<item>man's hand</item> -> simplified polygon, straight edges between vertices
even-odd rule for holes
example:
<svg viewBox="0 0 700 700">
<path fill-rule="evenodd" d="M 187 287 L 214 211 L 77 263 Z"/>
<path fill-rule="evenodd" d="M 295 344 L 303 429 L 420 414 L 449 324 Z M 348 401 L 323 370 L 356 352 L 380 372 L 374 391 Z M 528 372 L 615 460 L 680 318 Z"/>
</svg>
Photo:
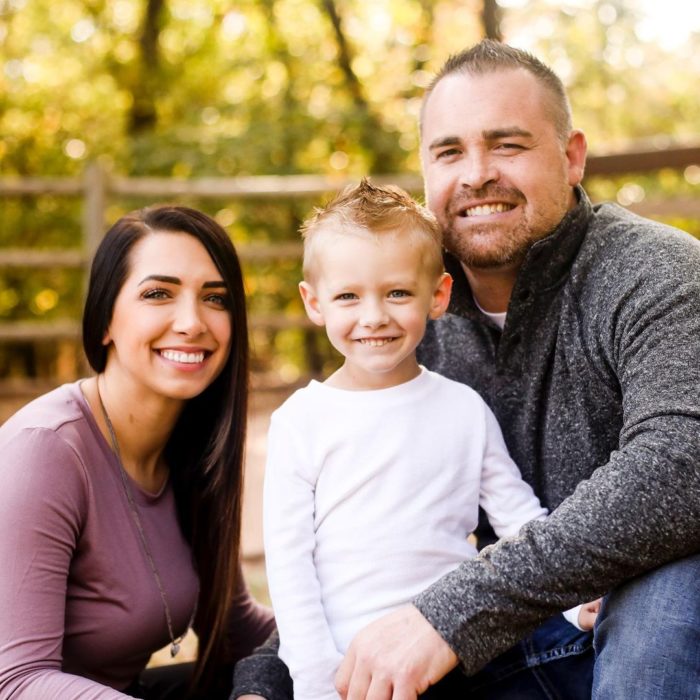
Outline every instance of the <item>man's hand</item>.
<svg viewBox="0 0 700 700">
<path fill-rule="evenodd" d="M 450 647 L 414 606 L 410 605 L 399 609 L 375 621 L 359 632 L 352 642 L 336 675 L 336 688 L 344 700 L 413 700 L 457 665 L 458 659 Z"/>
</svg>

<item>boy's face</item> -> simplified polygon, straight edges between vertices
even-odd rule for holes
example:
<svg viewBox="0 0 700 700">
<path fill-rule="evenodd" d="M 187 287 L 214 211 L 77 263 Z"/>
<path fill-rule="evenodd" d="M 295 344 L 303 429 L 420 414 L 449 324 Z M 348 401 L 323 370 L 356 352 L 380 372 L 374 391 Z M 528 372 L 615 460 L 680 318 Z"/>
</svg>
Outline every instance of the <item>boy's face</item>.
<svg viewBox="0 0 700 700">
<path fill-rule="evenodd" d="M 345 358 L 345 363 L 332 379 L 334 385 L 352 389 L 369 389 L 386 388 L 410 380 L 419 373 L 414 351 L 424 335 L 427 318 L 437 318 L 444 312 L 449 301 L 451 278 L 446 273 L 437 278 L 427 272 L 421 261 L 421 249 L 410 244 L 410 238 L 388 233 L 378 237 L 344 232 L 329 236 L 318 247 L 313 264 L 315 272 L 312 281 L 299 284 L 308 315 L 314 323 L 325 326 L 329 340 Z"/>
</svg>

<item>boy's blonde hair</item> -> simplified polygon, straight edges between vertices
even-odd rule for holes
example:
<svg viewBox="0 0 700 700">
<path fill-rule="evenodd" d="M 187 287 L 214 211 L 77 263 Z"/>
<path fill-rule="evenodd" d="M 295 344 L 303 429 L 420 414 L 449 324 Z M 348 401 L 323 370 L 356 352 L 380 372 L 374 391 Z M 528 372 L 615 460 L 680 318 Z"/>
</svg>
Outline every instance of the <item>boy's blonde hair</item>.
<svg viewBox="0 0 700 700">
<path fill-rule="evenodd" d="M 374 236 L 385 234 L 396 234 L 406 238 L 406 244 L 419 248 L 421 253 L 421 263 L 426 272 L 437 277 L 444 271 L 442 255 L 442 237 L 441 230 L 434 216 L 399 187 L 390 185 L 384 186 L 373 185 L 367 178 L 363 178 L 359 184 L 345 188 L 326 206 L 315 209 L 313 214 L 303 223 L 300 230 L 304 241 L 303 270 L 304 278 L 310 280 L 313 276 L 319 243 L 325 238 L 324 234 L 358 233 L 358 229 Z"/>
</svg>

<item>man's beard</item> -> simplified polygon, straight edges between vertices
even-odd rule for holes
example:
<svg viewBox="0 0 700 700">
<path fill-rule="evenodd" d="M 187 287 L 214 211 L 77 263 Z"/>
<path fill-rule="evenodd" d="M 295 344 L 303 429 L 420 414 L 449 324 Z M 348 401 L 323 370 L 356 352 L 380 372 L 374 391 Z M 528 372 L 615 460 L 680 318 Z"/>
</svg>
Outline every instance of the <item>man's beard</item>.
<svg viewBox="0 0 700 700">
<path fill-rule="evenodd" d="M 465 266 L 476 269 L 492 269 L 521 263 L 531 246 L 542 236 L 530 230 L 526 222 L 522 222 L 513 229 L 504 230 L 494 226 L 476 226 L 470 231 L 455 232 L 451 225 L 444 232 L 445 248 L 460 260 Z M 479 239 L 483 240 L 483 244 L 479 244 Z"/>
<path fill-rule="evenodd" d="M 552 233 L 566 212 L 566 206 L 560 207 L 559 203 L 565 201 L 567 193 L 563 188 L 561 192 L 553 192 L 549 201 L 543 203 L 541 210 L 535 211 L 526 207 L 528 200 L 520 190 L 491 184 L 477 190 L 463 189 L 449 201 L 444 213 L 445 227 L 443 231 L 445 248 L 468 267 L 475 269 L 493 269 L 521 265 L 532 245 Z M 514 223 L 486 222 L 465 227 L 456 231 L 455 222 L 468 222 L 469 217 L 463 217 L 459 214 L 471 203 L 486 200 L 506 203 L 520 208 L 520 219 Z"/>
<path fill-rule="evenodd" d="M 514 206 L 526 204 L 526 198 L 520 190 L 491 184 L 479 189 L 462 189 L 458 196 L 452 198 L 445 213 L 448 224 L 444 231 L 445 248 L 467 266 L 478 269 L 490 269 L 520 263 L 534 241 L 542 237 L 531 231 L 527 220 L 522 220 L 513 228 L 503 227 L 496 223 L 476 224 L 467 230 L 458 233 L 452 223 L 461 220 L 467 221 L 469 217 L 462 217 L 459 213 L 469 203 L 482 200 L 502 201 Z M 479 245 L 480 239 L 484 244 Z"/>
</svg>

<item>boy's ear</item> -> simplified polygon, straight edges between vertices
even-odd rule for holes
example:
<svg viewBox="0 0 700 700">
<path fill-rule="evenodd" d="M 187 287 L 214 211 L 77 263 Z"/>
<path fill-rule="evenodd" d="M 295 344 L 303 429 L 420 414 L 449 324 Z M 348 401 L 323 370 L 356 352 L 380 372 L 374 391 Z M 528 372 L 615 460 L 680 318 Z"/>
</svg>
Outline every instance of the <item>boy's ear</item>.
<svg viewBox="0 0 700 700">
<path fill-rule="evenodd" d="M 299 291 L 303 301 L 307 315 L 312 322 L 317 325 L 322 326 L 325 324 L 323 316 L 320 307 L 319 301 L 312 287 L 309 283 L 303 281 L 299 283 Z"/>
<path fill-rule="evenodd" d="M 453 281 L 450 273 L 444 272 L 440 277 L 433 292 L 433 296 L 429 316 L 430 319 L 436 319 L 443 315 L 447 309 L 450 299 Z"/>
</svg>

